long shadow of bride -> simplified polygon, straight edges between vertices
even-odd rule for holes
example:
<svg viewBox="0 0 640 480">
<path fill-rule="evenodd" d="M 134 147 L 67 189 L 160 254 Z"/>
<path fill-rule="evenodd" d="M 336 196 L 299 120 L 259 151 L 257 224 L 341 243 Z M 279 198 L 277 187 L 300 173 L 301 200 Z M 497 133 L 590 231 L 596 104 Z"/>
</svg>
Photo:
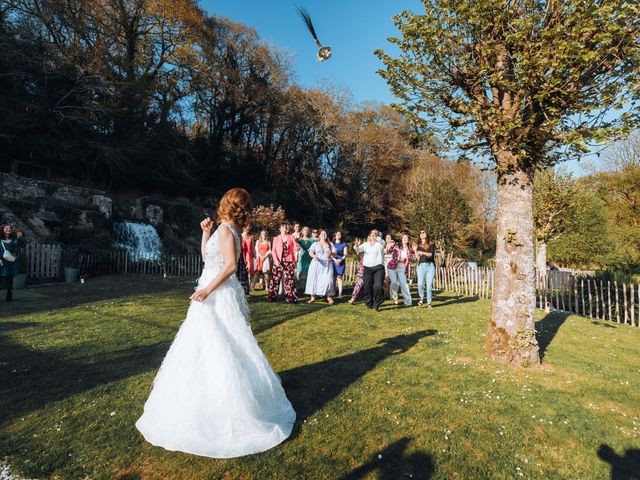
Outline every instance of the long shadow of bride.
<svg viewBox="0 0 640 480">
<path fill-rule="evenodd" d="M 299 367 L 280 373 L 288 397 L 297 413 L 297 419 L 292 438 L 298 434 L 301 423 L 331 400 L 339 395 L 344 389 L 375 368 L 378 364 L 389 356 L 403 353 L 414 347 L 421 338 L 437 334 L 437 330 L 429 329 L 405 335 L 400 335 L 379 341 L 377 346 L 347 355 Z"/>
</svg>

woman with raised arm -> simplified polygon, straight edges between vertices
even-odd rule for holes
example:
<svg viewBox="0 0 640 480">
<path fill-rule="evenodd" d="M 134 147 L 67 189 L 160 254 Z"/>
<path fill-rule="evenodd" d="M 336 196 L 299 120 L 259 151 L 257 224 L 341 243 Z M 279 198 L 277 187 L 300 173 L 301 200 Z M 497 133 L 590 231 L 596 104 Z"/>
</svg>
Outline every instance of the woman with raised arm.
<svg viewBox="0 0 640 480">
<path fill-rule="evenodd" d="M 240 231 L 246 222 L 251 205 L 250 195 L 243 189 L 233 188 L 223 196 L 217 215 L 218 227 L 212 235 L 213 221 L 207 217 L 202 223 L 202 251 L 205 264 L 185 320 L 181 326 L 154 380 L 152 389 L 136 426 L 149 443 L 169 450 L 216 458 L 231 458 L 264 451 L 280 443 L 290 435 L 295 418 L 295 413 L 276 375 L 266 359 L 250 329 L 248 305 L 242 288 L 235 274 L 241 247 Z"/>
<path fill-rule="evenodd" d="M 418 278 L 419 306 L 423 305 L 425 294 L 425 279 L 426 281 L 426 293 L 427 307 L 432 309 L 432 287 L 436 269 L 435 266 L 435 244 L 431 242 L 426 230 L 422 229 L 420 233 L 418 241 L 414 245 L 415 255 L 418 261 L 418 269 L 417 267 Z"/>
<path fill-rule="evenodd" d="M 363 288 L 365 303 L 366 306 L 377 311 L 384 301 L 383 294 L 383 286 L 385 274 L 384 259 L 383 251 L 386 243 L 381 239 L 378 231 L 375 229 L 370 232 L 367 241 L 363 243 L 358 237 L 355 241 L 355 249 L 357 253 L 363 253 L 363 264 L 364 268 L 363 277 Z"/>
</svg>

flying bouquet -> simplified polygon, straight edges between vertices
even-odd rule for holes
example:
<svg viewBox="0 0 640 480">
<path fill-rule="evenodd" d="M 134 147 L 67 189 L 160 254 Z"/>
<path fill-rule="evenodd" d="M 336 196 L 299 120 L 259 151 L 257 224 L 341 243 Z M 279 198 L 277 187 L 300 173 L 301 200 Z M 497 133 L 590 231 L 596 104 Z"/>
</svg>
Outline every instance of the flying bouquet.
<svg viewBox="0 0 640 480">
<path fill-rule="evenodd" d="M 300 16 L 306 25 L 314 39 L 316 44 L 319 49 L 316 55 L 317 59 L 322 62 L 328 60 L 332 55 L 332 48 L 329 46 L 323 46 L 319 40 L 316 33 L 311 19 L 308 10 L 302 7 L 298 6 L 297 9 Z"/>
</svg>

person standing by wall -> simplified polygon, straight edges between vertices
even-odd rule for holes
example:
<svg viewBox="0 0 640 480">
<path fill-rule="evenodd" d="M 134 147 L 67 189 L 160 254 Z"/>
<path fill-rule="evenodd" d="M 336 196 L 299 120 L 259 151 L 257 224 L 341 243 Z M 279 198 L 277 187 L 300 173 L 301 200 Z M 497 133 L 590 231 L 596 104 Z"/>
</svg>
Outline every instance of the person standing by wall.
<svg viewBox="0 0 640 480">
<path fill-rule="evenodd" d="M 418 305 L 421 306 L 425 297 L 425 280 L 426 282 L 426 299 L 428 308 L 432 308 L 432 287 L 436 269 L 435 266 L 435 245 L 430 239 L 425 229 L 420 231 L 419 239 L 414 246 L 415 254 L 418 261 L 418 266 L 417 270 L 418 276 L 418 282 L 419 300 Z"/>
<path fill-rule="evenodd" d="M 18 273 L 17 250 L 23 243 L 22 239 L 23 235 L 21 230 L 16 230 L 15 235 L 16 238 L 11 238 L 12 230 L 10 224 L 2 224 L 0 227 L 0 279 L 6 286 L 7 291 L 6 296 L 6 301 L 9 302 L 13 300 L 13 279 Z"/>
<path fill-rule="evenodd" d="M 385 275 L 384 258 L 383 250 L 386 243 L 379 237 L 378 231 L 374 229 L 370 233 L 365 243 L 362 243 L 360 239 L 355 239 L 355 244 L 356 252 L 364 254 L 363 259 L 364 270 L 363 285 L 365 303 L 368 308 L 378 310 L 383 301 L 383 284 Z"/>
</svg>

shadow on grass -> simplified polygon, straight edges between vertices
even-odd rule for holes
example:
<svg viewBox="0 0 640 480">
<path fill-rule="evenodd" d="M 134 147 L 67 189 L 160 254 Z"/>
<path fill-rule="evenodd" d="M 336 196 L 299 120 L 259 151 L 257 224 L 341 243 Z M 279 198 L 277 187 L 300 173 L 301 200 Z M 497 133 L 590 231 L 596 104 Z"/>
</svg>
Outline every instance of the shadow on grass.
<svg viewBox="0 0 640 480">
<path fill-rule="evenodd" d="M 636 480 L 640 478 L 640 449 L 627 449 L 622 456 L 617 454 L 613 448 L 605 444 L 601 444 L 597 453 L 600 459 L 610 464 L 611 468 L 611 480 Z"/>
<path fill-rule="evenodd" d="M 67 398 L 84 391 L 122 379 L 155 369 L 159 366 L 171 342 L 166 342 L 103 353 L 98 355 L 76 349 L 63 350 L 56 353 L 45 352 L 28 348 L 2 338 L 0 342 L 0 425 L 29 412 L 37 410 L 52 402 Z M 68 358 L 67 354 L 82 358 L 84 363 Z"/>
<path fill-rule="evenodd" d="M 594 320 L 590 322 L 594 325 L 602 326 L 608 328 L 617 328 L 616 326 L 602 321 Z"/>
<path fill-rule="evenodd" d="M 538 342 L 540 358 L 544 357 L 546 350 L 559 330 L 570 314 L 566 312 L 550 312 L 543 318 L 536 323 L 536 338 Z"/>
<path fill-rule="evenodd" d="M 438 331 L 430 329 L 404 335 L 400 335 L 382 340 L 374 347 L 347 355 L 299 367 L 280 373 L 288 397 L 297 413 L 297 421 L 291 438 L 295 437 L 299 432 L 302 422 L 312 415 L 330 401 L 336 397 L 345 389 L 374 368 L 382 361 L 390 356 L 404 353 L 417 344 L 419 340 L 427 336 L 435 335 Z"/>
<path fill-rule="evenodd" d="M 418 452 L 407 455 L 406 450 L 411 440 L 410 438 L 404 437 L 385 448 L 381 451 L 373 455 L 370 461 L 354 470 L 349 474 L 341 478 L 341 480 L 359 480 L 377 470 L 379 480 L 395 480 L 403 478 L 424 479 L 430 478 L 434 472 L 434 467 L 431 455 L 423 452 Z"/>
<path fill-rule="evenodd" d="M 446 296 L 441 296 L 437 295 L 433 297 L 433 302 L 432 304 L 433 308 L 438 308 L 446 306 L 452 304 L 462 304 L 476 302 L 479 300 L 479 296 L 458 296 L 454 297 Z"/>
<path fill-rule="evenodd" d="M 164 279 L 158 276 L 146 275 L 115 275 L 91 278 L 85 284 L 75 283 L 70 284 L 60 283 L 41 285 L 28 287 L 28 291 L 35 291 L 43 296 L 33 299 L 24 299 L 16 298 L 2 307 L 1 315 L 6 318 L 14 315 L 22 315 L 73 307 L 89 303 L 113 299 L 120 299 L 143 294 L 156 294 L 184 288 L 189 292 L 194 284 L 194 280 L 190 278 L 174 278 Z M 18 291 L 15 296 L 21 295 Z"/>
<path fill-rule="evenodd" d="M 252 308 L 251 319 L 252 332 L 256 335 L 289 321 L 321 310 L 331 306 L 325 302 L 319 301 L 309 305 L 306 301 L 293 304 L 287 304 L 284 300 L 276 302 L 269 302 L 266 295 L 252 295 L 249 304 L 260 304 L 257 311 Z"/>
<path fill-rule="evenodd" d="M 0 332 L 5 332 L 13 330 L 38 326 L 39 324 L 35 322 L 24 322 L 6 321 L 4 322 L 0 322 Z"/>
</svg>

